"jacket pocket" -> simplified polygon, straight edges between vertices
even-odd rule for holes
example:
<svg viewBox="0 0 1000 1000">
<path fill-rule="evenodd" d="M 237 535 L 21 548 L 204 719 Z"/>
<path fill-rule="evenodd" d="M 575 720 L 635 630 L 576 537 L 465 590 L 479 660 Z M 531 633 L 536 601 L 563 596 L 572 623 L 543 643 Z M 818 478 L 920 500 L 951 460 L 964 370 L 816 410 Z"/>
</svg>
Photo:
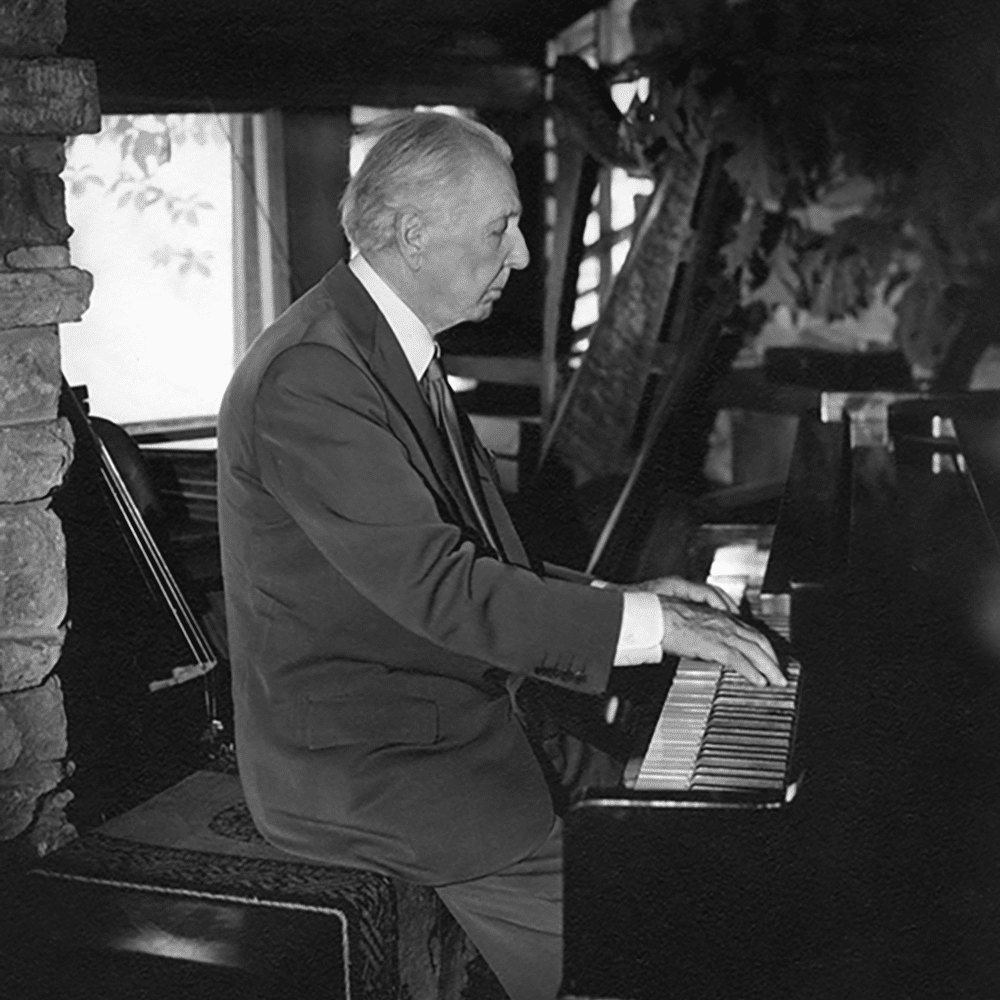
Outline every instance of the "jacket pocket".
<svg viewBox="0 0 1000 1000">
<path fill-rule="evenodd" d="M 370 744 L 380 746 L 396 744 L 427 745 L 434 743 L 438 736 L 438 706 L 433 700 L 409 697 L 395 698 L 384 701 L 356 697 L 352 698 L 307 699 L 299 705 L 303 713 L 301 733 L 309 750 L 356 744 Z"/>
</svg>

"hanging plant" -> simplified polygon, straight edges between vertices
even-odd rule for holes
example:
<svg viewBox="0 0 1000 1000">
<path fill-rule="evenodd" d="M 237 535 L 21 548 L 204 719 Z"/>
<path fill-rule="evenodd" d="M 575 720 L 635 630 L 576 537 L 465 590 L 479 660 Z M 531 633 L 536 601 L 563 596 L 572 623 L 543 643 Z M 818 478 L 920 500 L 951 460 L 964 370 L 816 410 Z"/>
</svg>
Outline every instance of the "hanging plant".
<svg viewBox="0 0 1000 1000">
<path fill-rule="evenodd" d="M 721 251 L 725 272 L 739 286 L 741 302 L 763 314 L 755 350 L 774 344 L 805 343 L 843 351 L 902 347 L 918 376 L 931 377 L 960 331 L 982 288 L 1000 268 L 1000 139 L 983 121 L 995 116 L 997 81 L 967 52 L 961 69 L 968 78 L 959 108 L 951 103 L 954 88 L 935 89 L 935 67 L 947 62 L 949 42 L 926 29 L 940 15 L 931 2 L 887 2 L 873 10 L 845 0 L 805 3 L 798 0 L 638 0 L 631 12 L 637 53 L 618 69 L 620 78 L 649 77 L 649 98 L 634 103 L 622 123 L 623 141 L 650 170 L 697 135 L 710 132 L 715 145 L 728 153 L 725 168 L 743 198 L 744 210 Z M 942 52 L 928 48 L 934 38 Z M 962 20 L 950 14 L 950 27 Z"/>
</svg>

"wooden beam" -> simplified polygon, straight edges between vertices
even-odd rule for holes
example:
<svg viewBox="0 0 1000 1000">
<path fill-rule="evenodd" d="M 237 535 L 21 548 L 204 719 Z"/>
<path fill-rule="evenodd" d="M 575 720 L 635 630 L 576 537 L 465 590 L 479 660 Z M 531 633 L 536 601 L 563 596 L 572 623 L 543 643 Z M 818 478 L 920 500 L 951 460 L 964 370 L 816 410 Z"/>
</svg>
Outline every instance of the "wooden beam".
<svg viewBox="0 0 1000 1000">
<path fill-rule="evenodd" d="M 133 59 L 121 62 L 105 58 L 98 64 L 103 113 L 244 112 L 272 108 L 338 108 L 358 104 L 382 107 L 446 104 L 491 109 L 523 109 L 542 102 L 541 70 L 533 66 L 514 63 L 477 63 L 454 60 L 390 60 L 360 67 L 332 56 L 304 67 L 267 64 L 246 65 L 243 60 L 223 60 L 216 66 L 196 64 L 196 54 L 183 54 L 175 61 L 151 54 L 149 64 L 139 68 Z"/>
</svg>

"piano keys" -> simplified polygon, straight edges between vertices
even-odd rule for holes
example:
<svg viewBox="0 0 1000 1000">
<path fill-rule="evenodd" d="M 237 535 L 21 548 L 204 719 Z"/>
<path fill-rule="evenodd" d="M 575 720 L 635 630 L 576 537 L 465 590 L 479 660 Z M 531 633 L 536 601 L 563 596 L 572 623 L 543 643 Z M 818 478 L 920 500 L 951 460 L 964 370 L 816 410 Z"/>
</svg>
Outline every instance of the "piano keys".
<svg viewBox="0 0 1000 1000">
<path fill-rule="evenodd" d="M 801 663 L 785 653 L 782 665 L 789 686 L 757 688 L 728 666 L 680 658 L 644 756 L 632 758 L 625 769 L 625 787 L 681 794 L 675 797 L 678 804 L 774 807 L 794 798 L 798 782 L 792 757 L 799 702 Z M 786 650 L 790 624 L 788 595 L 760 594 L 771 533 L 736 526 L 724 532 L 729 542 L 716 549 L 707 579 L 744 605 L 750 618 L 774 636 L 782 653 Z"/>
<path fill-rule="evenodd" d="M 730 667 L 682 658 L 679 663 L 654 733 L 631 787 L 641 790 L 692 793 L 681 801 L 692 804 L 770 805 L 792 800 L 796 788 L 791 762 L 798 701 L 800 664 L 792 658 L 785 666 L 788 687 L 756 688 Z"/>
</svg>

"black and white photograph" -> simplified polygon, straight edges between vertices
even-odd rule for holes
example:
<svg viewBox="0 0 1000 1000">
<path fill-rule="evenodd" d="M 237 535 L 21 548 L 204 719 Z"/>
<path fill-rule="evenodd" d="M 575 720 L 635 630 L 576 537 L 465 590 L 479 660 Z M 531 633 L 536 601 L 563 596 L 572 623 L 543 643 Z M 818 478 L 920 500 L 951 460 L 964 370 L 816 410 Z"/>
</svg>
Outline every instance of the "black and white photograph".
<svg viewBox="0 0 1000 1000">
<path fill-rule="evenodd" d="M 110 0 L 0 0 L 0 1000 L 1000 1000 L 1000 4 L 992 0 Z"/>
</svg>

